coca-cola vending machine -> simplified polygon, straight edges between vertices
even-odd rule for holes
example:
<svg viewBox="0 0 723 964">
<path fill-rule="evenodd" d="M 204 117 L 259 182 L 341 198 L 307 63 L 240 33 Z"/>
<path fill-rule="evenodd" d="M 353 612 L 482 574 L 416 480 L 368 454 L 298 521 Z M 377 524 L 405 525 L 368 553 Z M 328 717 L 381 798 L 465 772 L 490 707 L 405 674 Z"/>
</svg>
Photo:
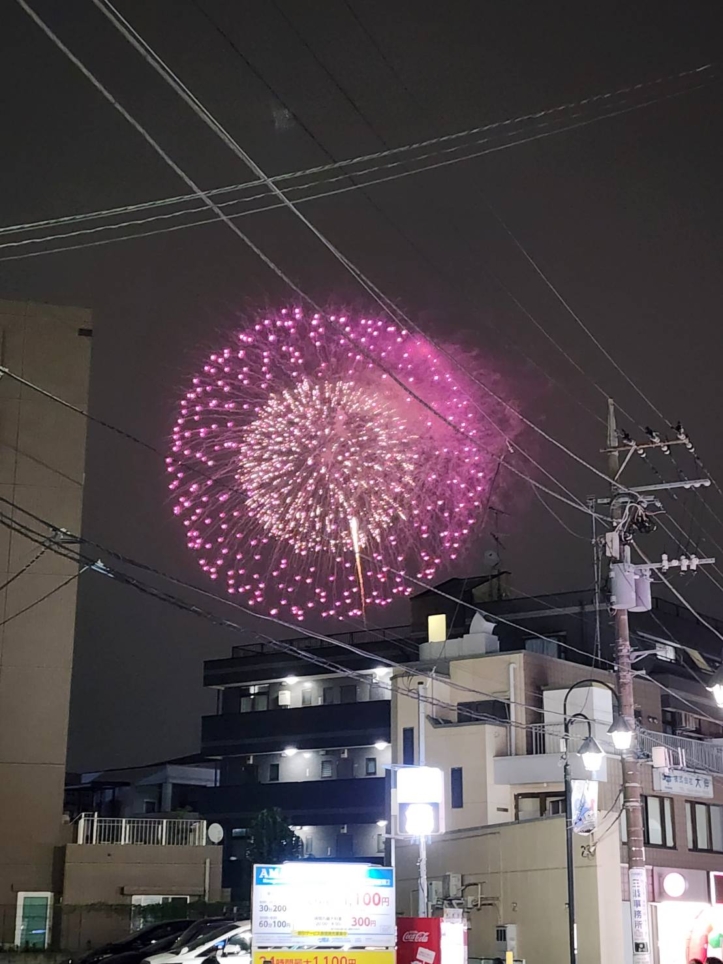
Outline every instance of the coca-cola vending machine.
<svg viewBox="0 0 723 964">
<path fill-rule="evenodd" d="M 397 964 L 467 964 L 467 945 L 466 922 L 461 915 L 429 918 L 397 918 Z"/>
</svg>

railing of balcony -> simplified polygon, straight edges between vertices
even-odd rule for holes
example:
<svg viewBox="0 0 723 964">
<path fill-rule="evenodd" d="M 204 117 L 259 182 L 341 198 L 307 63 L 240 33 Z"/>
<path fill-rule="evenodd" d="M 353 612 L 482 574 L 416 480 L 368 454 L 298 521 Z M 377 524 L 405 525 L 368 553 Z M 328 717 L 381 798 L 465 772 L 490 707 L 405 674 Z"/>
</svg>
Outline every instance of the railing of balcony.
<svg viewBox="0 0 723 964">
<path fill-rule="evenodd" d="M 151 818 L 113 818 L 101 817 L 96 813 L 83 813 L 76 819 L 76 843 L 86 845 L 111 845 L 186 846 L 204 846 L 206 842 L 206 821 L 201 819 Z"/>
<path fill-rule="evenodd" d="M 650 760 L 654 746 L 668 748 L 670 766 L 682 769 L 696 770 L 723 774 L 723 745 L 719 745 L 708 740 L 699 740 L 638 728 L 638 745 L 641 755 Z M 534 756 L 556 751 L 560 734 L 559 728 L 546 726 L 545 724 L 534 724 L 528 727 L 527 752 Z M 610 745 L 605 747 L 607 753 L 619 753 Z"/>
</svg>

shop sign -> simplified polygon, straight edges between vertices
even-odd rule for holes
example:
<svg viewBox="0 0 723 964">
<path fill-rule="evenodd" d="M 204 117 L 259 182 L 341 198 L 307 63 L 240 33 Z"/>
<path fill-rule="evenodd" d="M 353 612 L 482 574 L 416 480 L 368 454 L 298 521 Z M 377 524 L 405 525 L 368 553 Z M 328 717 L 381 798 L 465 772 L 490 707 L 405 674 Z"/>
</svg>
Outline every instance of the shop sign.
<svg viewBox="0 0 723 964">
<path fill-rule="evenodd" d="M 653 769 L 653 783 L 654 789 L 663 793 L 684 795 L 689 797 L 714 798 L 712 775 L 670 768 L 665 770 Z"/>
</svg>

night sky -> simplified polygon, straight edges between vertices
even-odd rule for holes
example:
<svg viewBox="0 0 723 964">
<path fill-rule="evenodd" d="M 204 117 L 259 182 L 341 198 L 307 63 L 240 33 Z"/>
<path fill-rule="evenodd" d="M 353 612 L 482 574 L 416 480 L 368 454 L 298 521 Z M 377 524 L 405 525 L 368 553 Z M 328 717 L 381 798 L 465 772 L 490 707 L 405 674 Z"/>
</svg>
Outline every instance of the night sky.
<svg viewBox="0 0 723 964">
<path fill-rule="evenodd" d="M 512 340 L 585 405 L 605 416 L 605 399 L 541 334 L 490 276 L 496 275 L 588 374 L 642 423 L 666 429 L 554 298 L 492 214 L 502 217 L 609 353 L 672 422 L 682 419 L 711 474 L 723 485 L 723 447 L 720 440 L 720 349 L 723 85 L 712 85 L 605 121 L 463 163 L 305 205 L 305 214 L 392 299 L 399 302 L 434 337 L 451 338 L 478 349 L 498 368 L 525 415 L 603 470 L 603 427 L 508 344 Z M 401 0 L 266 0 L 119 0 L 118 7 L 268 174 L 279 174 L 502 120 L 717 61 L 719 2 L 567 3 Z M 222 223 L 63 254 L 0 262 L 0 297 L 90 306 L 94 313 L 92 413 L 162 448 L 166 444 L 178 391 L 203 355 L 248 305 L 291 301 L 285 286 Z M 11 0 L 1 0 L 2 224 L 14 224 L 186 193 L 184 185 Z M 201 689 L 202 659 L 227 654 L 237 637 L 91 574 L 81 580 L 69 764 L 75 770 L 135 764 L 196 751 L 201 712 L 212 711 L 213 697 Z M 188 173 L 207 189 L 251 179 L 243 165 L 189 110 L 87 0 L 31 0 L 35 8 Z M 171 513 L 162 463 L 151 452 L 91 425 L 85 491 L 85 535 L 189 580 L 200 581 Z M 563 529 L 525 485 L 505 481 L 498 492 L 504 557 L 515 591 L 537 593 L 592 584 L 589 519 L 557 502 L 553 508 L 573 534 Z M 352 278 L 289 212 L 275 211 L 243 219 L 241 227 L 314 299 L 368 303 Z M 529 432 L 524 441 L 543 465 L 582 498 L 601 491 L 605 483 Z M 723 527 L 688 493 L 669 506 L 685 531 L 723 541 Z M 676 583 L 698 608 L 723 616 L 723 596 L 700 575 Z M 491 534 L 481 531 L 459 575 L 478 570 Z M 644 542 L 649 555 L 677 548 L 658 534 Z M 642 485 L 657 481 L 642 465 L 627 478 Z M 723 497 L 710 489 L 705 500 L 723 518 Z M 655 464 L 670 479 L 676 469 L 662 457 Z"/>
</svg>

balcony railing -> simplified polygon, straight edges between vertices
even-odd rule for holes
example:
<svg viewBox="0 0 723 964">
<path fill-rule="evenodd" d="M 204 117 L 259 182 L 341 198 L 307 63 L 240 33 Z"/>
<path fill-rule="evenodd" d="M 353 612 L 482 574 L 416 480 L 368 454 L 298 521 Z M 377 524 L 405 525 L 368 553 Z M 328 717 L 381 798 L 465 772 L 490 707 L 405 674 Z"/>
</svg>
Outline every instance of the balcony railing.
<svg viewBox="0 0 723 964">
<path fill-rule="evenodd" d="M 656 746 L 663 746 L 669 750 L 670 766 L 682 769 L 699 770 L 723 774 L 723 746 L 719 745 L 708 740 L 699 740 L 677 736 L 670 734 L 639 730 L 639 746 L 643 754 L 647 757 L 652 756 L 652 748 Z"/>
<path fill-rule="evenodd" d="M 707 740 L 699 740 L 643 729 L 638 729 L 638 745 L 641 755 L 650 760 L 653 748 L 661 746 L 668 749 L 670 766 L 676 768 L 702 771 L 723 774 L 723 746 Z M 528 727 L 527 750 L 530 755 L 539 755 L 557 751 L 560 736 L 559 727 L 548 727 L 544 724 L 535 724 Z M 611 745 L 605 745 L 606 753 L 617 753 Z"/>
<path fill-rule="evenodd" d="M 83 813 L 76 820 L 76 843 L 86 845 L 185 846 L 204 846 L 206 842 L 206 821 L 201 819 L 127 818 L 113 818 L 101 817 L 94 813 Z"/>
</svg>

